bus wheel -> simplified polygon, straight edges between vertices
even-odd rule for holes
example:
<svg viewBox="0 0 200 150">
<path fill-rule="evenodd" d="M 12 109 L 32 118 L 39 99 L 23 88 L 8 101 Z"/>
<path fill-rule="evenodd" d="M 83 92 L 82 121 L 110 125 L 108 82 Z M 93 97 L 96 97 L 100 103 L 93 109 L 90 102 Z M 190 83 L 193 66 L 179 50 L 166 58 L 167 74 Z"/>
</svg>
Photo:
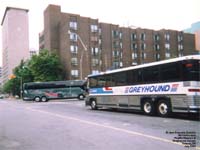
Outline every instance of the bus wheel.
<svg viewBox="0 0 200 150">
<path fill-rule="evenodd" d="M 40 97 L 36 96 L 34 99 L 35 102 L 40 102 Z"/>
<path fill-rule="evenodd" d="M 85 96 L 82 94 L 81 93 L 78 97 L 79 100 L 84 100 Z"/>
<path fill-rule="evenodd" d="M 160 100 L 157 105 L 157 109 L 158 115 L 162 117 L 166 117 L 170 115 L 171 111 L 171 106 L 169 101 L 165 100 Z"/>
<path fill-rule="evenodd" d="M 149 115 L 153 115 L 155 112 L 155 107 L 153 101 L 149 99 L 145 99 L 147 100 L 143 100 L 142 105 L 142 111 L 145 113 L 143 114 Z"/>
<path fill-rule="evenodd" d="M 92 110 L 97 110 L 98 109 L 97 105 L 96 100 L 91 100 L 91 101 L 90 105 Z"/>
<path fill-rule="evenodd" d="M 48 100 L 46 96 L 43 96 L 41 99 L 42 102 L 47 102 Z"/>
</svg>

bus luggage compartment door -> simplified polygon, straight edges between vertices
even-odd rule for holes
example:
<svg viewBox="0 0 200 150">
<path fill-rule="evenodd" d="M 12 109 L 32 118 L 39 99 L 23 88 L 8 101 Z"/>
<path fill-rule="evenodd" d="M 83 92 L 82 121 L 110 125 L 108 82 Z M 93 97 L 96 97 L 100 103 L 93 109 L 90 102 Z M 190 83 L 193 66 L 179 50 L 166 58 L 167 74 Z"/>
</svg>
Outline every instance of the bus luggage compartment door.
<svg viewBox="0 0 200 150">
<path fill-rule="evenodd" d="M 120 96 L 118 100 L 118 106 L 121 107 L 128 107 L 128 97 L 124 96 Z"/>
</svg>

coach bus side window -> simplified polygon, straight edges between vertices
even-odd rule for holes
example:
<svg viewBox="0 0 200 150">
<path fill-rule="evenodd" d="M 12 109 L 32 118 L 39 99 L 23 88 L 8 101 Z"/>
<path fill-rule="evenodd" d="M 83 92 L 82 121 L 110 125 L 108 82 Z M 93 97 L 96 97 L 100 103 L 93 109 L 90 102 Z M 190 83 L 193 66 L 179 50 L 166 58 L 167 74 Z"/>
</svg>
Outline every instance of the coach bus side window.
<svg viewBox="0 0 200 150">
<path fill-rule="evenodd" d="M 133 70 L 129 70 L 128 72 L 127 70 L 127 85 L 133 85 L 134 83 L 134 78 L 135 78 Z"/>
<path fill-rule="evenodd" d="M 114 74 L 113 75 L 114 80 L 113 78 L 114 81 L 116 86 L 122 86 L 127 85 L 127 72 L 122 72 Z"/>
<path fill-rule="evenodd" d="M 104 86 L 109 87 L 115 86 L 113 85 L 116 83 L 113 82 L 112 75 L 108 75 L 105 77 L 106 81 L 106 85 Z"/>
<path fill-rule="evenodd" d="M 182 64 L 183 68 L 183 80 L 186 81 L 200 81 L 200 70 L 199 72 L 200 68 L 200 61 L 198 60 L 192 60 L 188 61 L 184 61 Z"/>
<path fill-rule="evenodd" d="M 137 72 L 137 82 L 138 84 L 143 83 L 143 73 L 142 69 L 138 69 Z"/>
<path fill-rule="evenodd" d="M 105 87 L 106 85 L 106 78 L 99 76 L 98 78 L 97 87 Z"/>
<path fill-rule="evenodd" d="M 171 63 L 162 65 L 160 66 L 161 68 L 160 67 L 161 73 L 161 80 L 164 81 L 168 82 L 175 81 L 179 81 L 180 79 L 180 66 L 178 62 L 174 62 L 176 63 Z"/>
<path fill-rule="evenodd" d="M 89 81 L 90 87 L 97 87 L 97 78 L 89 78 Z"/>
<path fill-rule="evenodd" d="M 142 78 L 141 73 L 141 69 L 140 71 L 138 70 L 133 70 L 129 71 L 132 72 L 127 75 L 132 77 L 129 77 L 128 83 L 134 85 L 139 84 L 137 83 L 141 82 Z"/>
<path fill-rule="evenodd" d="M 159 80 L 159 67 L 158 66 L 155 66 L 151 67 L 143 68 L 143 80 L 145 83 L 149 83 L 158 82 Z"/>
</svg>

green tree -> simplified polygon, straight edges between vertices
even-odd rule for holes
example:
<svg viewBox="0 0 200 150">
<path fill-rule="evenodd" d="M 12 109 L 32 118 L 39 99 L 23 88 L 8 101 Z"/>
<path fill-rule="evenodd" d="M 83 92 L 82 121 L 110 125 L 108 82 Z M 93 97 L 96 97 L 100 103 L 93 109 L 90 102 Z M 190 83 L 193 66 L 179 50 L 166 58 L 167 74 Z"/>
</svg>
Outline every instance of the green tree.
<svg viewBox="0 0 200 150">
<path fill-rule="evenodd" d="M 39 54 L 40 55 L 34 55 L 30 61 L 28 66 L 29 66 L 30 69 L 34 78 L 34 81 L 50 81 L 63 80 L 63 73 L 62 66 L 59 59 L 58 55 L 54 52 L 51 52 L 47 50 L 41 50 Z"/>
<path fill-rule="evenodd" d="M 29 64 L 29 61 L 20 60 L 22 61 L 20 62 L 19 66 L 15 67 L 13 71 L 13 73 L 16 77 L 17 79 L 24 83 L 28 82 L 32 82 L 34 78 L 33 74 L 32 73 L 31 69 L 28 64 Z"/>
<path fill-rule="evenodd" d="M 13 75 L 11 75 L 10 80 L 9 80 L 4 84 L 3 88 L 3 92 L 8 93 L 9 93 L 15 96 L 16 95 L 20 96 L 22 94 L 20 94 L 22 87 L 23 83 L 29 82 L 40 81 L 40 82 L 45 81 L 51 81 L 62 80 L 64 79 L 62 67 L 61 63 L 60 63 L 58 55 L 54 52 L 50 52 L 47 50 L 41 50 L 39 54 L 40 55 L 35 55 L 28 61 L 26 61 L 22 60 L 18 66 L 13 69 Z"/>
<path fill-rule="evenodd" d="M 10 81 L 12 80 L 8 80 L 5 84 L 4 82 L 3 89 L 3 93 L 12 93 L 13 82 Z"/>
<path fill-rule="evenodd" d="M 22 59 L 19 65 L 20 66 L 15 67 L 13 70 L 13 75 L 11 75 L 10 79 L 4 84 L 3 88 L 3 92 L 8 93 L 9 93 L 15 96 L 16 95 L 20 96 L 20 94 L 22 87 L 23 83 L 28 82 L 29 82 L 33 81 L 33 76 L 31 71 L 27 65 L 28 64 L 28 60 L 27 62 L 23 62 L 25 61 L 23 60 Z"/>
</svg>

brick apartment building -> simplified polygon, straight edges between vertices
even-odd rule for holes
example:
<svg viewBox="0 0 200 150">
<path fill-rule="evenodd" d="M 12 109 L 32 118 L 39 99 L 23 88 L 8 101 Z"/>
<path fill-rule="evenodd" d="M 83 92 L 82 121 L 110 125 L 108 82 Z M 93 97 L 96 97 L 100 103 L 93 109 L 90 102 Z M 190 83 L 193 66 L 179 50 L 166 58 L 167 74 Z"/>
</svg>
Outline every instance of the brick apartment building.
<svg viewBox="0 0 200 150">
<path fill-rule="evenodd" d="M 192 34 L 184 33 L 179 31 L 162 29 L 157 31 L 148 29 L 125 27 L 121 27 L 117 25 L 99 22 L 98 19 L 93 19 L 74 14 L 65 13 L 61 12 L 60 6 L 54 5 L 49 5 L 44 12 L 44 31 L 39 35 L 40 49 L 56 50 L 57 51 L 66 72 L 66 79 L 80 79 L 85 78 L 88 74 L 101 72 L 106 70 L 135 65 L 177 57 L 196 53 L 195 46 L 195 36 Z"/>
</svg>

